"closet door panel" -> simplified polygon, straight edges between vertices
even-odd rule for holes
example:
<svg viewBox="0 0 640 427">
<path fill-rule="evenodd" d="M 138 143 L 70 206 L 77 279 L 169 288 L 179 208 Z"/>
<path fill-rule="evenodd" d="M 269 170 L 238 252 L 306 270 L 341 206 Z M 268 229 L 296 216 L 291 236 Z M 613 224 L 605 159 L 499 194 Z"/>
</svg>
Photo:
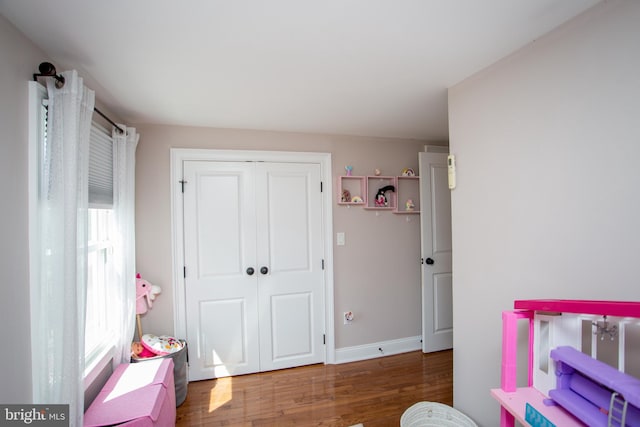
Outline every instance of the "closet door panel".
<svg viewBox="0 0 640 427">
<path fill-rule="evenodd" d="M 320 362 L 324 361 L 323 350 L 323 335 L 324 331 L 323 300 L 324 273 L 322 267 L 323 242 L 322 233 L 320 178 L 320 166 L 315 164 L 261 163 L 256 165 L 258 264 L 267 268 L 268 272 L 260 274 L 258 285 L 260 316 L 260 345 L 261 367 L 263 371 Z"/>
<path fill-rule="evenodd" d="M 257 274 L 247 274 L 247 268 L 256 266 L 256 230 L 253 164 L 226 162 L 191 161 L 185 162 L 184 171 L 185 188 L 184 195 L 185 283 L 186 293 L 187 335 L 190 351 L 194 353 L 190 361 L 189 380 L 196 380 L 255 372 L 259 370 Z"/>
</svg>

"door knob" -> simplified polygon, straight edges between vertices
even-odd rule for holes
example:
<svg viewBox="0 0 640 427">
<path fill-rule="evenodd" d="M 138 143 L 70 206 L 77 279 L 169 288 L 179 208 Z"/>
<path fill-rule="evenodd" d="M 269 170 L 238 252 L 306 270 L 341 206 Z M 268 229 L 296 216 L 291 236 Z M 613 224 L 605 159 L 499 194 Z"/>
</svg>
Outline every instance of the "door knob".
<svg viewBox="0 0 640 427">
<path fill-rule="evenodd" d="M 254 274 L 255 271 L 253 267 L 250 267 L 246 269 L 246 273 L 250 276 Z"/>
<path fill-rule="evenodd" d="M 265 266 L 263 266 L 262 268 L 261 266 L 260 272 L 261 274 L 266 275 L 268 273 L 269 269 Z"/>
<path fill-rule="evenodd" d="M 425 264 L 432 265 L 434 264 L 434 260 L 431 258 L 427 258 L 425 262 L 427 263 Z"/>
</svg>

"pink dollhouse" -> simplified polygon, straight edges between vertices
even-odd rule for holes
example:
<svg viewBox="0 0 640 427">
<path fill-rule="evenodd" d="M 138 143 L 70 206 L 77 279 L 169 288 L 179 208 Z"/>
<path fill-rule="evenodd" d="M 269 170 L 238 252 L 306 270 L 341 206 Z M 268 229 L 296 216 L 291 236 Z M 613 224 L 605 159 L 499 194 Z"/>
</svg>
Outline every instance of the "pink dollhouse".
<svg viewBox="0 0 640 427">
<path fill-rule="evenodd" d="M 561 427 L 584 426 L 640 426 L 640 379 L 625 372 L 638 369 L 633 363 L 638 357 L 631 346 L 625 345 L 628 337 L 638 338 L 640 328 L 640 302 L 565 300 L 519 300 L 514 302 L 514 310 L 503 311 L 503 331 L 501 379 L 501 388 L 491 390 L 491 395 L 501 404 L 500 427 L 513 427 L 516 420 L 526 426 Z M 521 320 L 527 322 L 528 330 L 527 387 L 516 387 L 518 326 Z M 617 356 L 613 362 L 605 363 L 601 361 L 598 346 L 602 349 L 609 348 Z"/>
</svg>

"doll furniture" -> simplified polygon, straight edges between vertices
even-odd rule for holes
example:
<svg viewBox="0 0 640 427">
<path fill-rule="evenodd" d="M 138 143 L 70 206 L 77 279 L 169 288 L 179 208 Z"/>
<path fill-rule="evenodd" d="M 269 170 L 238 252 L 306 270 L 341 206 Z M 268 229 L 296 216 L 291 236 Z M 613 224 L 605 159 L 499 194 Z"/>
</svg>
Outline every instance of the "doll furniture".
<svg viewBox="0 0 640 427">
<path fill-rule="evenodd" d="M 624 422 L 631 426 L 640 426 L 640 380 L 627 375 L 608 365 L 590 357 L 570 346 L 561 346 L 551 351 L 550 355 L 556 362 L 556 375 L 558 379 L 557 389 L 550 390 L 549 395 L 552 400 L 567 409 L 578 418 L 587 424 L 596 425 L 608 425 L 609 416 L 620 425 Z"/>
<path fill-rule="evenodd" d="M 581 347 L 581 323 L 586 321 L 601 333 L 611 333 L 615 328 L 608 328 L 606 316 L 616 316 L 621 327 L 627 324 L 637 324 L 640 317 L 640 302 L 561 300 L 522 300 L 514 302 L 514 310 L 502 312 L 503 330 L 501 379 L 501 388 L 491 390 L 491 394 L 501 404 L 500 427 L 513 427 L 516 419 L 525 426 L 565 427 L 580 426 L 640 426 L 640 380 L 593 358 L 577 349 Z M 527 322 L 529 333 L 527 359 L 527 387 L 516 387 L 518 323 L 523 320 Z M 592 322 L 595 316 L 604 316 L 604 323 Z M 624 338 L 620 338 L 620 344 L 624 346 Z"/>
<path fill-rule="evenodd" d="M 143 363 L 123 364 L 118 366 L 84 415 L 84 427 L 91 427 L 118 425 L 130 427 L 145 427 L 150 426 L 167 427 L 175 425 L 176 417 L 176 407 L 173 370 L 173 360 L 169 358 L 163 358 Z"/>
</svg>

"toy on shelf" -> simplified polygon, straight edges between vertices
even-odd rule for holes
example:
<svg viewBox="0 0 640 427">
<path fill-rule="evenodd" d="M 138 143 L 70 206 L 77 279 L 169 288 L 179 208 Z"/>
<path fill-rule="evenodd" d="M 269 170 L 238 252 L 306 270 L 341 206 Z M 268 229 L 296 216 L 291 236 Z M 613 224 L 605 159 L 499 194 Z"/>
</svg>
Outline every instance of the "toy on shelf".
<svg viewBox="0 0 640 427">
<path fill-rule="evenodd" d="M 395 187 L 392 185 L 388 185 L 378 189 L 378 190 L 375 197 L 375 206 L 378 207 L 387 207 L 388 205 L 388 199 L 385 193 L 389 191 L 395 192 Z"/>
<path fill-rule="evenodd" d="M 347 176 L 352 176 L 353 166 L 349 165 L 347 165 L 346 167 L 345 165 L 346 175 Z"/>
<path fill-rule="evenodd" d="M 381 174 L 381 170 L 378 168 L 377 167 L 374 171 L 374 175 L 376 176 L 380 176 Z"/>
<path fill-rule="evenodd" d="M 405 204 L 407 212 L 408 211 L 412 211 L 415 209 L 415 205 L 412 199 L 408 199 Z"/>
<path fill-rule="evenodd" d="M 404 168 L 401 175 L 404 176 L 415 176 L 415 173 L 413 169 L 411 168 Z"/>
<path fill-rule="evenodd" d="M 341 198 L 341 202 L 349 203 L 350 202 L 353 200 L 349 191 L 350 190 L 344 189 L 342 192 Z"/>
<path fill-rule="evenodd" d="M 354 203 L 362 203 L 364 202 L 362 198 L 363 197 L 358 196 L 354 196 L 351 198 L 351 202 Z"/>
</svg>

